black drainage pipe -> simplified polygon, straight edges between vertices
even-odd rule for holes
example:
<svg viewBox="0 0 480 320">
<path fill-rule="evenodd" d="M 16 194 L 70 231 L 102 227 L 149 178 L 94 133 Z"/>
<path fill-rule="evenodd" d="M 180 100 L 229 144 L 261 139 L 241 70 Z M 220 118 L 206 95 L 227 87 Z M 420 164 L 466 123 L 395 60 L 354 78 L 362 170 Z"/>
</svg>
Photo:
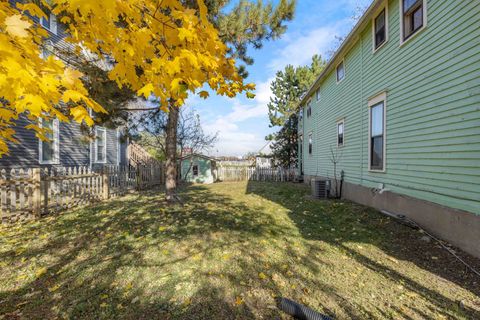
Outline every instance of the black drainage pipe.
<svg viewBox="0 0 480 320">
<path fill-rule="evenodd" d="M 299 320 L 333 320 L 333 318 L 321 314 L 308 307 L 305 306 L 286 298 L 281 297 L 277 297 L 275 300 L 278 308 L 284 312 Z"/>
</svg>

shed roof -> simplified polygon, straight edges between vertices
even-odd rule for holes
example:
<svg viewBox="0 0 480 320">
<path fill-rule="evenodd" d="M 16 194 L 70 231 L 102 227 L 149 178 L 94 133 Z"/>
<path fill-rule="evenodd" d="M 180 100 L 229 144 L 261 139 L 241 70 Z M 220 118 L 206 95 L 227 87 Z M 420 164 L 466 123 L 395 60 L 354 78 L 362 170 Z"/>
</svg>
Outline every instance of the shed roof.
<svg viewBox="0 0 480 320">
<path fill-rule="evenodd" d="M 212 157 L 197 153 L 190 153 L 180 158 L 180 160 L 189 159 L 187 158 L 195 157 L 199 157 L 210 160 L 216 161 L 216 159 Z"/>
</svg>

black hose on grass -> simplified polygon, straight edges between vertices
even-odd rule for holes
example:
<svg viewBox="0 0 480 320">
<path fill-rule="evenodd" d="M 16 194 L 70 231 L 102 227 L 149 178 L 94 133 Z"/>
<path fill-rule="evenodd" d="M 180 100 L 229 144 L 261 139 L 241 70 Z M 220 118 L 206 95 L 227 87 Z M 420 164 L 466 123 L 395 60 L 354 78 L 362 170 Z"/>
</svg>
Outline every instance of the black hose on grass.
<svg viewBox="0 0 480 320">
<path fill-rule="evenodd" d="M 333 320 L 333 319 L 325 315 L 319 313 L 310 308 L 305 306 L 286 298 L 281 297 L 277 297 L 275 300 L 278 308 L 296 319 L 301 320 Z"/>
</svg>

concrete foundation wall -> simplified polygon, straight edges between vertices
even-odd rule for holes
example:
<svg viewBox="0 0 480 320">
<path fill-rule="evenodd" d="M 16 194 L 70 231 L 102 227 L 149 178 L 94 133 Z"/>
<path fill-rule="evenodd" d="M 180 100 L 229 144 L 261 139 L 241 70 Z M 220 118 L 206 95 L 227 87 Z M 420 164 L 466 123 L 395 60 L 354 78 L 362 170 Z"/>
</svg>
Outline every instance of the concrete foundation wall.
<svg viewBox="0 0 480 320">
<path fill-rule="evenodd" d="M 343 188 L 342 197 L 360 204 L 375 208 L 379 210 L 385 210 L 392 213 L 404 215 L 417 223 L 428 231 L 442 239 L 475 256 L 480 258 L 480 217 L 471 213 L 446 207 L 430 202 L 386 191 L 381 194 L 370 188 L 350 183 L 344 183 Z M 304 181 L 309 184 L 313 176 L 305 176 Z"/>
</svg>

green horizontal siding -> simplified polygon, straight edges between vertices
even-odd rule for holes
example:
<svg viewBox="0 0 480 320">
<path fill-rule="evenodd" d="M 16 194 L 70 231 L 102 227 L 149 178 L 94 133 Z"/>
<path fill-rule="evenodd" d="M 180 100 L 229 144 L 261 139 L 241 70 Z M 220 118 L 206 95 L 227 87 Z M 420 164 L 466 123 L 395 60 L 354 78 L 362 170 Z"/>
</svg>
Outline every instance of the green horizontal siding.
<svg viewBox="0 0 480 320">
<path fill-rule="evenodd" d="M 480 214 L 480 5 L 478 1 L 449 1 L 427 0 L 427 27 L 400 47 L 399 0 L 388 1 L 389 41 L 376 52 L 372 52 L 372 27 L 369 23 L 361 32 L 358 40 L 344 57 L 346 73 L 345 79 L 337 84 L 334 70 L 323 79 L 321 85 L 321 100 L 313 103 L 313 116 L 303 120 L 304 142 L 303 166 L 305 175 L 333 176 L 332 149 L 341 157 L 336 171 L 345 170 L 345 181 L 375 188 L 382 182 L 388 190 L 448 206 Z M 369 172 L 368 167 L 368 98 L 382 92 L 387 91 L 386 122 L 386 173 Z M 336 149 L 336 121 L 345 117 L 344 147 Z M 308 156 L 308 134 L 311 130 L 314 134 L 314 153 Z"/>
</svg>

